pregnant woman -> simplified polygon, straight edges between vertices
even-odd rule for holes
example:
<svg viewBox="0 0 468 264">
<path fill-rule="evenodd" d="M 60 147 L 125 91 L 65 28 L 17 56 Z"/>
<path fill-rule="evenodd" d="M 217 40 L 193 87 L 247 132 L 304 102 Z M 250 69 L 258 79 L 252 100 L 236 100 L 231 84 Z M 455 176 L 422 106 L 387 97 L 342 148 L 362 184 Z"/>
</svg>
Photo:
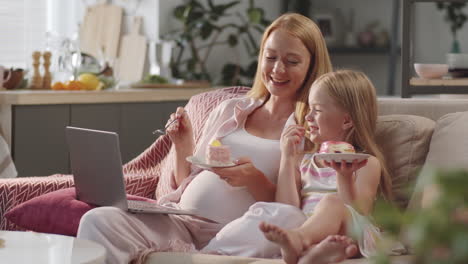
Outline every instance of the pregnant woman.
<svg viewBox="0 0 468 264">
<path fill-rule="evenodd" d="M 127 263 L 132 260 L 142 260 L 149 252 L 175 250 L 185 245 L 187 250 L 203 248 L 225 224 L 243 215 L 251 205 L 258 201 L 274 201 L 280 157 L 280 136 L 287 122 L 295 119 L 298 124 L 304 124 L 304 117 L 308 109 L 307 99 L 312 82 L 321 75 L 332 70 L 331 64 L 324 39 L 317 25 L 308 18 L 298 14 L 285 14 L 276 19 L 264 32 L 261 43 L 257 71 L 252 89 L 246 97 L 227 100 L 220 104 L 210 115 L 198 145 L 195 145 L 191 122 L 183 108 L 178 108 L 169 121 L 178 119 L 168 130 L 176 157 L 172 178 L 173 186 L 178 189 L 159 200 L 161 204 L 169 203 L 180 208 L 190 210 L 219 223 L 214 223 L 190 216 L 149 214 L 130 214 L 115 207 L 102 207 L 91 210 L 81 220 L 77 237 L 95 241 L 107 248 L 107 263 Z M 233 157 L 238 157 L 235 166 L 227 168 L 216 168 L 211 171 L 198 168 L 185 160 L 189 156 L 204 157 L 206 146 L 214 139 L 220 140 L 222 144 L 230 146 Z"/>
</svg>

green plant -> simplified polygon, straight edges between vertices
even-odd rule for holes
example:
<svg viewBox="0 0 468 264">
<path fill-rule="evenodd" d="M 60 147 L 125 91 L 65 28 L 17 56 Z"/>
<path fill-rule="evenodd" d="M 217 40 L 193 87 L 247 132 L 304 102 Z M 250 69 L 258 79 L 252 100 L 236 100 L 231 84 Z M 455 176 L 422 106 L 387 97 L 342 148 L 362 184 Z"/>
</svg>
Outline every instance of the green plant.
<svg viewBox="0 0 468 264">
<path fill-rule="evenodd" d="M 243 65 L 239 62 L 226 62 L 221 68 L 221 85 L 234 85 L 243 84 L 243 80 L 251 81 L 255 73 L 259 48 L 254 32 L 261 33 L 270 22 L 265 19 L 263 9 L 254 6 L 254 1 L 250 0 L 246 11 L 230 13 L 233 8 L 238 5 L 241 1 L 234 1 L 223 4 L 215 4 L 213 0 L 202 1 L 196 0 L 190 0 L 174 8 L 173 16 L 183 24 L 182 29 L 171 32 L 164 37 L 175 41 L 177 49 L 171 63 L 172 72 L 175 77 L 190 80 L 205 80 L 214 81 L 212 75 L 206 67 L 212 51 L 215 46 L 227 46 L 233 48 L 242 43 L 251 61 Z"/>
<path fill-rule="evenodd" d="M 396 237 L 403 233 L 412 247 L 414 256 L 413 263 L 419 264 L 468 263 L 468 194 L 467 190 L 468 182 L 468 172 L 465 170 L 455 170 L 445 171 L 440 170 L 436 171 L 432 171 L 434 182 L 437 187 L 439 194 L 429 207 L 417 210 L 413 210 L 403 213 L 387 203 L 381 202 L 377 203 L 375 211 L 376 222 L 391 234 Z M 388 257 L 379 254 L 374 263 L 390 263 Z M 429 175 L 420 175 L 426 177 Z"/>
<path fill-rule="evenodd" d="M 451 32 L 453 37 L 452 49 L 451 52 L 454 53 L 460 53 L 460 48 L 457 37 L 457 31 L 461 29 L 468 18 L 462 9 L 465 7 L 466 3 L 464 2 L 438 2 L 436 4 L 438 9 L 445 12 L 445 19 L 450 25 Z"/>
</svg>

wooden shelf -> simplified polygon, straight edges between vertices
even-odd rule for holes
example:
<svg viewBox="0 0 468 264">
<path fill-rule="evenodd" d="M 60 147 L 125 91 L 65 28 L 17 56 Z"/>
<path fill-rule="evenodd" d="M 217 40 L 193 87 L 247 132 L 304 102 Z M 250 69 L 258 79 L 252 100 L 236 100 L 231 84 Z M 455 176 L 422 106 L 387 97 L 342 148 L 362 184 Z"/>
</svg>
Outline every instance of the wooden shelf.
<svg viewBox="0 0 468 264">
<path fill-rule="evenodd" d="M 415 4 L 425 2 L 429 3 L 446 2 L 468 2 L 468 0 L 402 0 L 402 49 L 401 53 L 402 69 L 402 75 L 401 96 L 404 98 L 411 98 L 413 95 L 422 94 L 426 95 L 431 94 L 468 94 L 468 78 L 453 78 L 431 79 L 430 80 L 412 77 L 413 73 L 412 69 L 413 59 L 413 33 L 415 29 L 414 21 L 414 8 Z"/>
<path fill-rule="evenodd" d="M 420 3 L 425 2 L 466 2 L 466 0 L 406 0 L 409 2 L 422 2 Z"/>
<path fill-rule="evenodd" d="M 411 95 L 416 94 L 427 94 L 464 94 L 468 93 L 468 78 L 458 78 L 454 79 L 450 78 L 434 79 L 425 79 L 414 77 L 410 79 L 409 84 L 407 88 L 407 93 Z"/>
<path fill-rule="evenodd" d="M 410 79 L 410 85 L 415 86 L 468 86 L 468 78 L 452 78 L 432 79 L 424 79 L 414 77 Z"/>
</svg>

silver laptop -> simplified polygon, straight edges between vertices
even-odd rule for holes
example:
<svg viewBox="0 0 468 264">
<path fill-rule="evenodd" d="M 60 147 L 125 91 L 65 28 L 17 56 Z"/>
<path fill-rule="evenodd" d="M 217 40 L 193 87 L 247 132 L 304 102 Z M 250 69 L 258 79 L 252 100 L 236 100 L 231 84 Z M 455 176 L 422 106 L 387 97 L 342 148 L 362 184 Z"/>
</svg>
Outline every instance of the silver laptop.
<svg viewBox="0 0 468 264">
<path fill-rule="evenodd" d="M 66 126 L 66 137 L 69 149 L 72 174 L 73 174 L 77 197 L 78 199 L 88 203 L 100 206 L 113 206 L 136 213 L 150 213 L 179 214 L 196 216 L 193 212 L 162 206 L 151 202 L 127 200 L 125 190 L 118 133 L 113 132 Z"/>
</svg>

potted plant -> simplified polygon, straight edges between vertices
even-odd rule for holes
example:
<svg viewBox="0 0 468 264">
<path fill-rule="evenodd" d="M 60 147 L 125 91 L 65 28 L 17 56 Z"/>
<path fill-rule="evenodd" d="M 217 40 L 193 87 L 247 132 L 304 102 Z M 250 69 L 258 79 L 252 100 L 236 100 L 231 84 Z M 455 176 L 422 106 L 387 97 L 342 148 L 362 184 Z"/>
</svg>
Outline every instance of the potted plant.
<svg viewBox="0 0 468 264">
<path fill-rule="evenodd" d="M 466 4 L 465 2 L 438 2 L 436 4 L 438 9 L 445 13 L 445 20 L 449 23 L 453 39 L 451 49 L 451 53 L 461 53 L 459 42 L 457 38 L 457 33 L 463 26 L 467 19 L 466 15 L 462 10 Z"/>
<path fill-rule="evenodd" d="M 419 176 L 425 179 L 433 179 L 428 183 L 437 186 L 437 194 L 428 207 L 420 209 L 410 209 L 403 213 L 388 203 L 384 202 L 377 203 L 375 211 L 375 218 L 377 223 L 386 231 L 393 235 L 394 237 L 403 238 L 410 244 L 410 253 L 413 255 L 412 262 L 417 264 L 468 263 L 468 192 L 465 190 L 468 185 L 468 172 L 465 170 L 427 170 L 425 174 Z M 380 254 L 374 258 L 374 263 L 383 264 L 390 263 L 389 257 L 384 254 Z"/>
<path fill-rule="evenodd" d="M 246 12 L 232 12 L 233 8 L 241 2 L 235 1 L 216 5 L 213 0 L 202 1 L 196 0 L 189 0 L 178 6 L 173 11 L 174 17 L 183 24 L 183 28 L 168 33 L 164 38 L 175 41 L 176 45 L 175 55 L 170 63 L 174 77 L 189 80 L 203 80 L 214 81 L 213 74 L 207 70 L 207 64 L 214 46 L 226 46 L 232 48 L 242 44 L 252 61 L 242 65 L 240 61 L 232 62 L 227 61 L 220 69 L 221 79 L 220 83 L 224 85 L 238 85 L 251 81 L 256 71 L 258 51 L 259 47 L 253 32 L 263 33 L 264 28 L 271 23 L 265 19 L 263 9 L 256 7 L 253 0 L 249 0 Z M 233 17 L 237 19 L 224 19 Z"/>
</svg>

